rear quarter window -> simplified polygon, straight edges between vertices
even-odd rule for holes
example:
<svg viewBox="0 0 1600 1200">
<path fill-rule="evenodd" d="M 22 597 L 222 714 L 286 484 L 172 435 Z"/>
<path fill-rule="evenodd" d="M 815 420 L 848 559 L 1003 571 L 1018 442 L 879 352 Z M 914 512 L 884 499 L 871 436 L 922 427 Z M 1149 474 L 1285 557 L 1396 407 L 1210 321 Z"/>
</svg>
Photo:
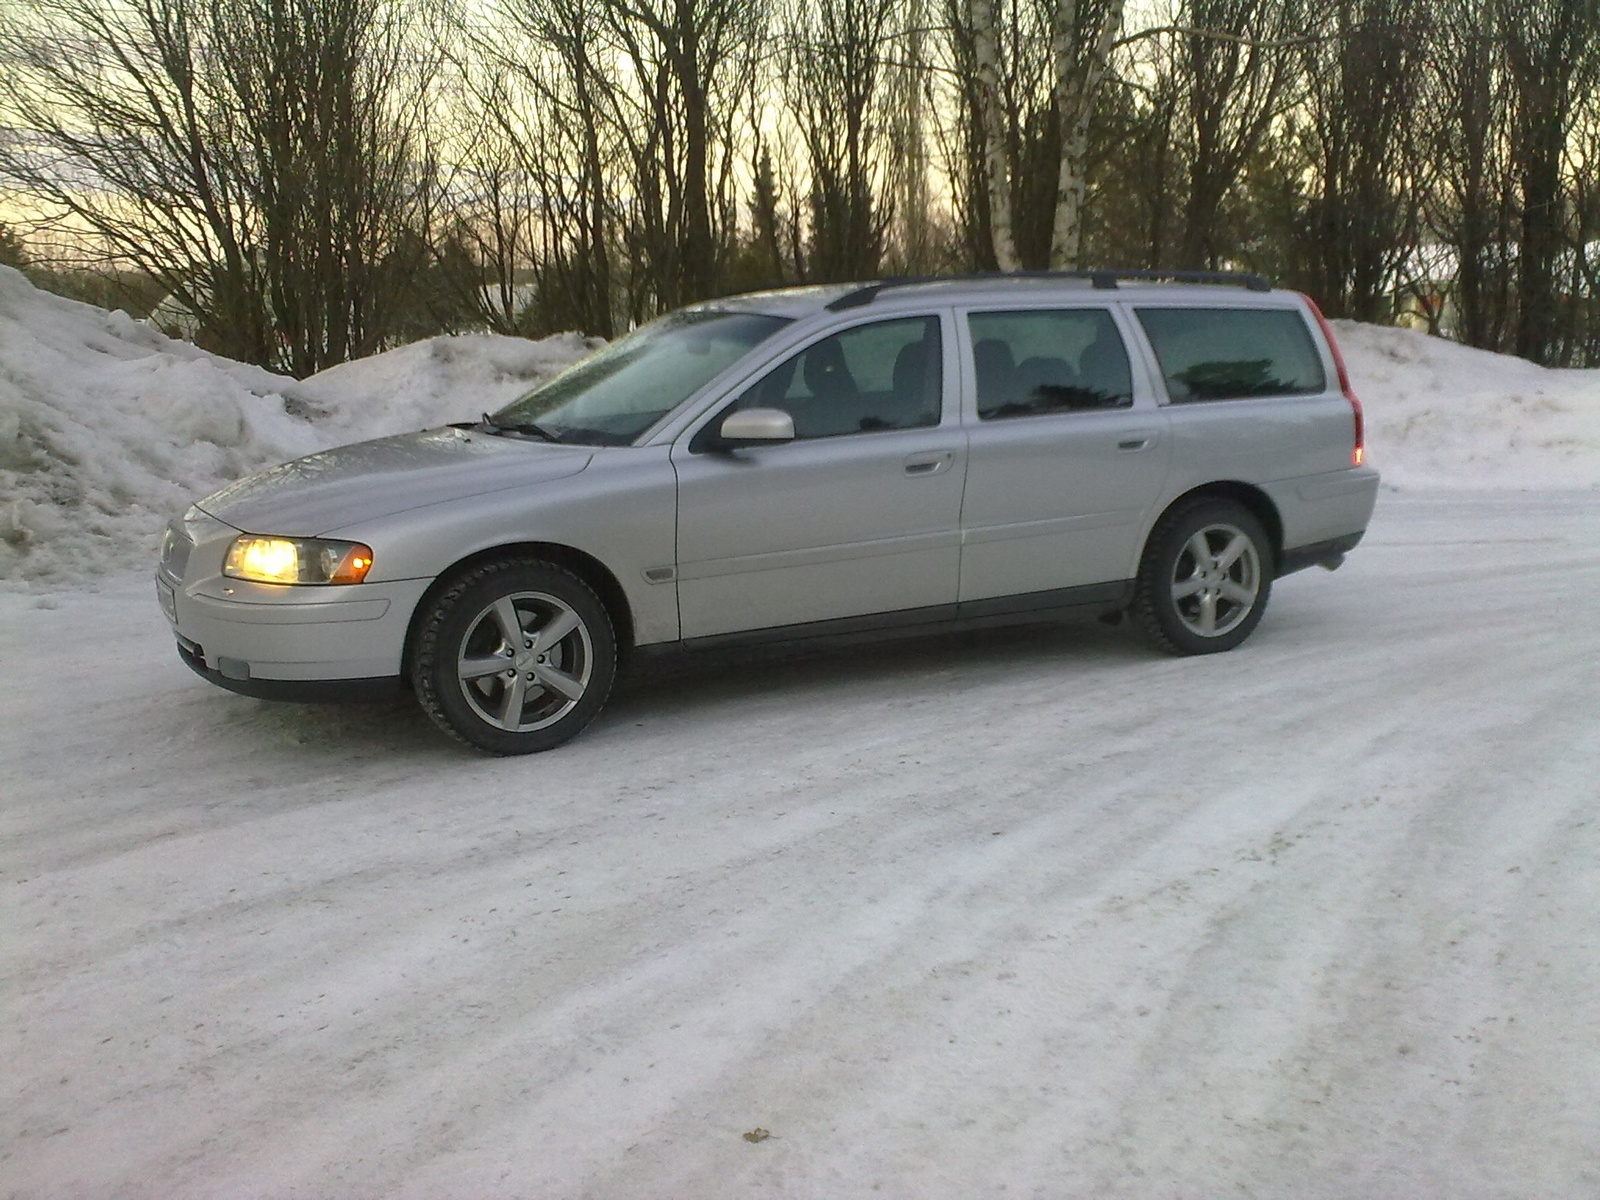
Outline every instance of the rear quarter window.
<svg viewBox="0 0 1600 1200">
<path fill-rule="evenodd" d="M 1317 347 L 1299 313 L 1289 309 L 1143 308 L 1135 310 L 1156 354 L 1172 402 L 1190 402 L 1320 393 L 1326 388 L 1326 379 Z"/>
</svg>

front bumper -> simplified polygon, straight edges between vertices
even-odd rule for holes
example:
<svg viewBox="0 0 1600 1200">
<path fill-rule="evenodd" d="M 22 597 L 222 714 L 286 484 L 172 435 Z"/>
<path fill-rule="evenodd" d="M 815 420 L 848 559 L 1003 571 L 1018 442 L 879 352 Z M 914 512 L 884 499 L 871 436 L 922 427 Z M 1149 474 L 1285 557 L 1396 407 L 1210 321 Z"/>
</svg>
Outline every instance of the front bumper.
<svg viewBox="0 0 1600 1200">
<path fill-rule="evenodd" d="M 179 642 L 180 656 L 203 677 L 231 690 L 269 698 L 304 699 L 312 689 L 279 685 L 342 683 L 349 687 L 319 690 L 323 693 L 393 691 L 402 675 L 405 644 L 411 617 L 430 580 L 404 580 L 340 586 L 298 586 L 249 583 L 222 576 L 222 558 L 238 530 L 192 509 L 182 521 L 174 522 L 156 579 L 158 598 Z"/>
<path fill-rule="evenodd" d="M 177 649 L 181 660 L 204 679 L 223 688 L 244 695 L 262 699 L 307 703 L 383 702 L 402 695 L 406 691 L 404 681 L 400 676 L 346 679 L 284 680 L 252 677 L 232 678 L 206 665 L 202 649 L 179 637 Z"/>
</svg>

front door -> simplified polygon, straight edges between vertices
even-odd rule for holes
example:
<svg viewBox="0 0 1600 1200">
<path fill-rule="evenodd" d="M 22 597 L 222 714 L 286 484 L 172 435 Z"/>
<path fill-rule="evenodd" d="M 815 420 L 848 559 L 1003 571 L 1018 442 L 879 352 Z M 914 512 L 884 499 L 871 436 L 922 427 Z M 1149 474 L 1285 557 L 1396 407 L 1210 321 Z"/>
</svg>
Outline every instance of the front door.
<svg viewBox="0 0 1600 1200">
<path fill-rule="evenodd" d="M 948 338 L 942 317 L 929 315 L 864 322 L 814 342 L 780 364 L 716 413 L 699 437 L 685 436 L 671 453 L 678 480 L 678 588 L 682 634 L 685 639 L 873 614 L 954 606 L 959 578 L 959 520 L 966 464 L 965 439 L 955 414 L 942 411 Z M 790 412 L 798 434 L 793 442 L 730 451 L 707 448 L 708 436 L 731 411 L 754 406 Z"/>
</svg>

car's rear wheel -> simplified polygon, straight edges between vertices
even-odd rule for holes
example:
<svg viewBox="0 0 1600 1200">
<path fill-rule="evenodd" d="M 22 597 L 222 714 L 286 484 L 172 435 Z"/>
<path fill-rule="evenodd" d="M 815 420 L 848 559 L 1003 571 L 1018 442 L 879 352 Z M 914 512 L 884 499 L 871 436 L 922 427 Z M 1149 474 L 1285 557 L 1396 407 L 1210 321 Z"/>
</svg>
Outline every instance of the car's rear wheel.
<svg viewBox="0 0 1600 1200">
<path fill-rule="evenodd" d="M 532 560 L 503 560 L 476 566 L 451 582 L 429 602 L 418 627 L 412 671 L 414 689 L 423 709 L 440 728 L 463 742 L 498 755 L 522 754 L 550 749 L 574 737 L 592 721 L 607 699 L 615 676 L 617 656 L 613 627 L 603 604 L 585 582 L 561 567 Z"/>
<path fill-rule="evenodd" d="M 1150 639 L 1160 648 L 1175 654 L 1190 655 L 1225 651 L 1243 642 L 1261 620 L 1270 594 L 1274 563 L 1271 543 L 1260 521 L 1243 506 L 1228 500 L 1201 499 L 1165 514 L 1150 535 L 1138 574 L 1133 613 Z"/>
</svg>

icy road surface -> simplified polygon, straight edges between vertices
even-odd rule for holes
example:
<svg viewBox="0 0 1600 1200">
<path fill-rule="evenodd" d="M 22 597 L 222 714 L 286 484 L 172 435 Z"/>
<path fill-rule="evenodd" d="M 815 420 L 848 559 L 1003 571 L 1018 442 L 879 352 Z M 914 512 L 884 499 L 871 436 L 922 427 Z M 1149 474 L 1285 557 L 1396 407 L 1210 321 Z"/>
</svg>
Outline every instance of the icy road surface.
<svg viewBox="0 0 1600 1200">
<path fill-rule="evenodd" d="M 1169 660 L 1100 625 L 982 634 L 659 675 L 631 689 L 574 745 L 543 757 L 495 761 L 458 752 L 408 709 L 276 707 L 214 691 L 178 664 L 145 575 L 55 597 L 0 594 L 0 785 L 4 819 L 0 1195 L 20 1197 L 570 1198 L 676 1200 L 759 1197 L 1513 1200 L 1594 1197 L 1600 1190 L 1600 504 L 1595 493 L 1384 494 L 1368 541 L 1336 575 L 1313 571 L 1282 581 L 1254 640 L 1218 658 Z"/>
</svg>

